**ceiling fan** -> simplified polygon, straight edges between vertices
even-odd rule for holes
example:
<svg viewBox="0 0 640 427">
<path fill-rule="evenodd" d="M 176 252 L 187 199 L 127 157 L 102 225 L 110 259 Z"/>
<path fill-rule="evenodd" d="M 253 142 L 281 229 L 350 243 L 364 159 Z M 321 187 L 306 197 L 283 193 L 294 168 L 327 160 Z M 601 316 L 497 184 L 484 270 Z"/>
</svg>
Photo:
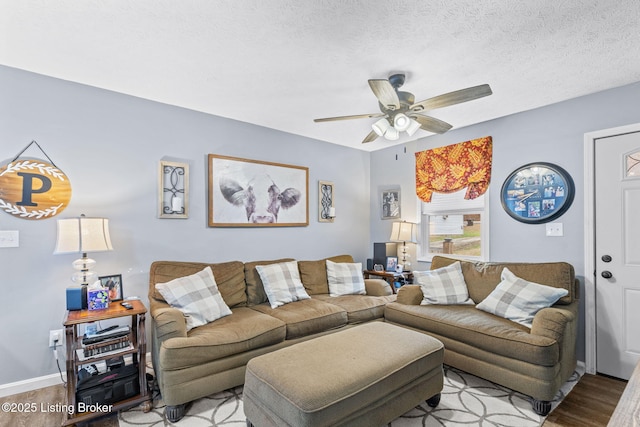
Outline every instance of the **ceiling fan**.
<svg viewBox="0 0 640 427">
<path fill-rule="evenodd" d="M 451 129 L 452 125 L 438 119 L 422 114 L 427 111 L 473 100 L 493 94 L 489 84 L 484 84 L 455 91 L 430 98 L 416 103 L 414 94 L 397 90 L 405 83 L 405 74 L 393 74 L 387 79 L 369 79 L 368 83 L 379 102 L 380 113 L 343 116 L 314 119 L 314 122 L 323 122 L 367 118 L 381 118 L 372 125 L 372 130 L 364 139 L 362 143 L 372 142 L 380 136 L 384 137 L 389 140 L 398 140 L 400 132 L 405 131 L 411 136 L 419 129 L 441 134 Z"/>
</svg>

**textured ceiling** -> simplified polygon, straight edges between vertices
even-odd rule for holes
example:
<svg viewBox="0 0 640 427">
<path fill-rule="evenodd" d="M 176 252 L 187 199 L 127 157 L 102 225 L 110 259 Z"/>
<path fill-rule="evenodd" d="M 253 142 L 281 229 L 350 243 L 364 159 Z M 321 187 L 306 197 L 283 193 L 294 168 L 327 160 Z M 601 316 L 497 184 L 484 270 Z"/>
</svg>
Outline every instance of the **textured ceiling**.
<svg viewBox="0 0 640 427">
<path fill-rule="evenodd" d="M 370 78 L 385 78 L 398 70 L 408 75 L 402 90 L 414 93 L 417 101 L 447 92 L 484 83 L 492 85 L 493 96 L 432 111 L 432 116 L 447 121 L 457 128 L 614 87 L 640 81 L 640 0 L 558 0 L 548 1 L 468 0 L 448 1 L 410 0 L 183 0 L 81 0 L 0 0 L 0 64 L 242 121 L 355 148 L 374 150 L 432 135 L 424 130 L 394 142 L 381 139 L 362 145 L 374 118 L 315 124 L 313 118 L 379 112 L 377 102 L 366 81 Z"/>
</svg>

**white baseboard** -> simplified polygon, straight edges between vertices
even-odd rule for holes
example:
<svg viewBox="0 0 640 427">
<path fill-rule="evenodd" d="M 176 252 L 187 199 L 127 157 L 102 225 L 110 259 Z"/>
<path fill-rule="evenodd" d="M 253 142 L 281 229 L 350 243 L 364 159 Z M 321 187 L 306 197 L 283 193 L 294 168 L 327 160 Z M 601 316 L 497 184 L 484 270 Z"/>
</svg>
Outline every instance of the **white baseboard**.
<svg viewBox="0 0 640 427">
<path fill-rule="evenodd" d="M 55 385 L 63 385 L 59 372 L 54 374 L 48 375 L 6 384 L 0 385 L 0 397 L 4 397 L 20 393 L 22 393 L 38 389 Z M 66 373 L 63 373 L 64 378 L 66 382 Z"/>
</svg>

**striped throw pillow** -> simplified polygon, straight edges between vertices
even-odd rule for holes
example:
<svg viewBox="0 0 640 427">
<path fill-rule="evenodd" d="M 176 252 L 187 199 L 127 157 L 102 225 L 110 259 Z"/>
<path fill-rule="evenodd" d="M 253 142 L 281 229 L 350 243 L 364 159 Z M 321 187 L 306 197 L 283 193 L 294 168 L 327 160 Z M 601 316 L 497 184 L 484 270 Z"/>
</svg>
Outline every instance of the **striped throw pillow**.
<svg viewBox="0 0 640 427">
<path fill-rule="evenodd" d="M 187 327 L 187 331 L 206 324 L 228 315 L 233 314 L 220 294 L 211 269 L 208 265 L 204 270 L 195 274 L 175 279 L 165 283 L 157 283 L 155 287 L 169 304 L 182 312 L 186 319 Z"/>
<path fill-rule="evenodd" d="M 365 286 L 363 276 L 362 263 L 336 263 L 326 259 L 327 276 L 330 296 L 351 295 L 362 295 L 366 294 Z"/>
<path fill-rule="evenodd" d="M 300 279 L 297 263 L 296 261 L 286 262 L 260 266 L 256 266 L 257 271 L 263 284 L 264 289 L 270 304 L 274 309 L 285 304 L 296 301 L 310 298 L 305 289 Z"/>
</svg>

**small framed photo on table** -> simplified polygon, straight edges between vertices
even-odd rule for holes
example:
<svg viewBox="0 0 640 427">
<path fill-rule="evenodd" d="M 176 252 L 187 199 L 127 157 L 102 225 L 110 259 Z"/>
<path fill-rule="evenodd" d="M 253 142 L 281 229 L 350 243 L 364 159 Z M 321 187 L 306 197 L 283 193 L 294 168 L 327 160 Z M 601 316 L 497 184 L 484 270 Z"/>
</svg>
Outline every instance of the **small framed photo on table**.
<svg viewBox="0 0 640 427">
<path fill-rule="evenodd" d="M 102 287 L 108 290 L 109 296 L 109 301 L 119 301 L 123 299 L 123 295 L 122 276 L 119 274 L 114 274 L 116 275 L 104 276 L 99 277 Z"/>
<path fill-rule="evenodd" d="M 398 264 L 398 258 L 396 257 L 386 257 L 386 271 L 389 272 L 396 272 L 396 267 Z"/>
</svg>

